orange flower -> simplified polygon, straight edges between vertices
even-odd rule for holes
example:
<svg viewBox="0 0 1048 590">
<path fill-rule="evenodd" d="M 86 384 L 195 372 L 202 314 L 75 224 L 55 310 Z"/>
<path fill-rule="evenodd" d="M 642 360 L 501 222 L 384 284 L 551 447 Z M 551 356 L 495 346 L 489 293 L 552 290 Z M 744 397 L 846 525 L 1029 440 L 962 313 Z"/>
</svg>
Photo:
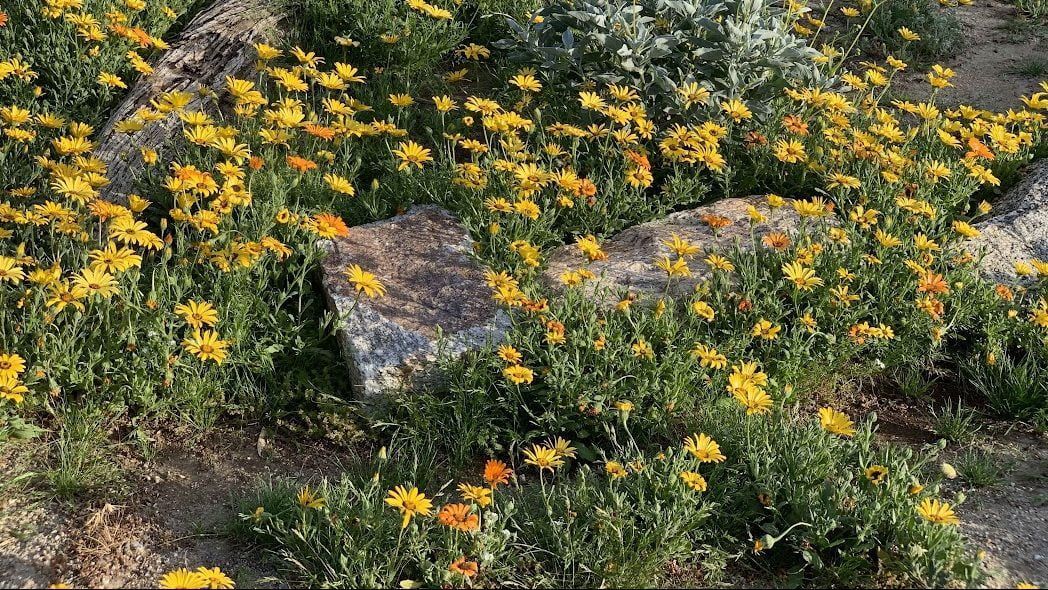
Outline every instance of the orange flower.
<svg viewBox="0 0 1048 590">
<path fill-rule="evenodd" d="M 314 216 L 310 222 L 311 229 L 320 236 L 325 238 L 344 237 L 349 234 L 349 229 L 345 222 L 337 215 L 326 213 L 322 213 Z"/>
<path fill-rule="evenodd" d="M 548 311 L 548 299 L 542 299 L 540 300 L 524 300 L 521 307 L 526 311 L 533 313 L 543 313 Z M 509 473 L 513 473 L 511 469 Z"/>
<path fill-rule="evenodd" d="M 768 144 L 767 136 L 755 131 L 749 131 L 744 138 L 744 145 L 749 149 Z"/>
<path fill-rule="evenodd" d="M 704 223 L 708 225 L 711 229 L 716 230 L 732 225 L 732 220 L 726 217 L 709 213 L 707 213 L 700 216 L 700 220 Z"/>
<path fill-rule="evenodd" d="M 783 250 L 789 247 L 791 240 L 786 234 L 779 232 L 775 232 L 765 235 L 762 239 L 762 243 L 767 246 L 776 250 Z"/>
<path fill-rule="evenodd" d="M 783 124 L 786 129 L 795 134 L 803 136 L 808 136 L 808 125 L 799 117 L 795 115 L 787 115 L 783 120 Z"/>
<path fill-rule="evenodd" d="M 575 192 L 578 196 L 587 197 L 591 197 L 595 195 L 597 191 L 597 188 L 591 180 L 583 178 L 585 179 L 581 179 Z"/>
<path fill-rule="evenodd" d="M 970 151 L 966 152 L 965 158 L 977 158 L 979 157 L 991 160 L 995 158 L 993 152 L 983 143 L 978 139 L 974 137 L 970 137 L 968 140 Z"/>
<path fill-rule="evenodd" d="M 298 156 L 290 155 L 285 158 L 288 166 L 302 173 L 312 170 L 317 168 L 317 164 L 311 160 Z"/>
<path fill-rule="evenodd" d="M 932 294 L 945 294 L 951 292 L 942 275 L 929 271 L 919 277 L 917 291 Z"/>
<path fill-rule="evenodd" d="M 174 176 L 180 180 L 184 180 L 198 182 L 203 178 L 211 177 L 210 173 L 200 171 L 193 165 L 180 166 L 177 164 L 173 164 L 174 170 Z"/>
<path fill-rule="evenodd" d="M 253 170 L 259 170 L 263 167 L 265 162 L 263 158 L 258 156 L 251 156 L 249 160 L 249 167 Z"/>
<path fill-rule="evenodd" d="M 110 27 L 115 34 L 136 43 L 142 48 L 147 48 L 152 44 L 152 40 L 149 34 L 137 27 L 127 27 L 119 24 L 115 24 Z"/>
<path fill-rule="evenodd" d="M 504 462 L 490 458 L 486 463 L 484 471 L 484 479 L 493 489 L 501 485 L 508 484 L 509 479 L 513 472 Z"/>
<path fill-rule="evenodd" d="M 651 171 L 651 165 L 646 155 L 640 153 L 633 150 L 627 150 L 625 154 L 629 160 L 639 167 Z"/>
<path fill-rule="evenodd" d="M 475 514 L 471 514 L 469 505 L 458 503 L 445 505 L 438 514 L 438 521 L 442 524 L 451 528 L 465 532 L 469 532 L 479 528 L 479 517 Z"/>
<path fill-rule="evenodd" d="M 857 344 L 860 345 L 864 344 L 867 340 L 867 331 L 869 327 L 868 324 L 864 326 L 863 324 L 855 324 L 849 330 L 849 336 L 852 341 Z"/>
<path fill-rule="evenodd" d="M 467 578 L 473 578 L 478 572 L 479 568 L 477 563 L 472 561 L 467 561 L 465 556 L 461 556 L 448 566 L 449 571 L 459 574 Z"/>
<path fill-rule="evenodd" d="M 8 15 L 6 12 L 0 11 L 0 28 L 2 28 L 7 25 L 8 19 Z"/>
<path fill-rule="evenodd" d="M 143 48 L 148 48 L 154 43 L 153 39 L 147 32 L 142 29 L 137 27 L 130 28 L 130 35 L 129 39 L 138 43 L 139 46 Z"/>
<path fill-rule="evenodd" d="M 325 140 L 331 140 L 335 138 L 337 132 L 333 128 L 313 123 L 309 123 L 304 126 L 304 130 L 309 134 Z"/>
<path fill-rule="evenodd" d="M 998 284 L 995 288 L 996 293 L 1000 299 L 1010 302 L 1014 299 L 1014 294 L 1011 288 L 1007 286 L 1002 284 Z"/>
</svg>

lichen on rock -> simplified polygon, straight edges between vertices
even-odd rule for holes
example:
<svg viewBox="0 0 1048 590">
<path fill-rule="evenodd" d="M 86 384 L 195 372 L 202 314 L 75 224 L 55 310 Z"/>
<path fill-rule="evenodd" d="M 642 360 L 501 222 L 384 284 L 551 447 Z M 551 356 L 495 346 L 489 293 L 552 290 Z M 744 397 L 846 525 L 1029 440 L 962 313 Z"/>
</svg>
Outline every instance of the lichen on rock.
<svg viewBox="0 0 1048 590">
<path fill-rule="evenodd" d="M 482 268 L 472 256 L 473 242 L 460 222 L 443 209 L 433 206 L 415 206 L 406 213 L 389 219 L 352 228 L 348 236 L 325 242 L 326 256 L 322 264 L 323 287 L 332 308 L 342 319 L 337 335 L 350 368 L 354 387 L 366 400 L 393 390 L 431 385 L 441 379 L 435 363 L 441 354 L 455 356 L 501 339 L 510 324 L 508 315 L 496 306 L 485 283 Z M 346 279 L 345 269 L 354 263 L 375 274 L 386 288 L 385 296 L 374 298 L 358 295 Z"/>
</svg>

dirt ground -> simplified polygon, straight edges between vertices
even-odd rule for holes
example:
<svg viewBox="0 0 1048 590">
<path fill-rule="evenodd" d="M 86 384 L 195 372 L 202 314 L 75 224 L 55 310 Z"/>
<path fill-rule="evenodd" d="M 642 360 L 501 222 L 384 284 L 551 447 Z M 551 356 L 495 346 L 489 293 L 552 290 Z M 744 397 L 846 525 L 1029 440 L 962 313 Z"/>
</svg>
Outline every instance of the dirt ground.
<svg viewBox="0 0 1048 590">
<path fill-rule="evenodd" d="M 996 460 L 1009 467 L 1009 472 L 1002 483 L 990 487 L 967 491 L 968 500 L 959 511 L 962 522 L 962 529 L 972 546 L 986 550 L 985 562 L 990 576 L 987 587 L 1012 587 L 1021 582 L 1034 583 L 1041 587 L 1048 582 L 1048 549 L 1044 542 L 1048 535 L 1048 442 L 1043 437 L 1015 431 L 1007 432 L 1007 425 L 1001 425 L 987 438 L 993 441 L 989 449 Z"/>
<path fill-rule="evenodd" d="M 974 4 L 951 9 L 961 22 L 965 40 L 964 47 L 960 54 L 940 64 L 955 70 L 954 87 L 941 90 L 936 98 L 940 106 L 955 106 L 963 104 L 985 109 L 1000 110 L 1022 106 L 1019 97 L 1039 91 L 1039 82 L 1048 79 L 1048 72 L 1032 76 L 1029 69 L 1039 63 L 1041 69 L 1048 68 L 1048 28 L 1022 19 L 1014 4 L 993 0 L 975 0 Z M 913 99 L 927 99 L 931 90 L 922 71 L 912 70 L 903 73 L 893 85 L 899 95 Z"/>
<path fill-rule="evenodd" d="M 337 472 L 338 456 L 328 449 L 271 440 L 261 458 L 257 451 L 258 432 L 221 429 L 194 443 L 175 442 L 162 449 L 152 461 L 120 466 L 128 473 L 136 474 L 131 493 L 115 504 L 100 500 L 77 506 L 48 499 L 10 498 L 0 506 L 0 587 L 39 588 L 61 581 L 78 587 L 153 588 L 163 573 L 177 567 L 219 566 L 242 587 L 274 587 L 275 569 L 248 548 L 233 545 L 223 532 L 236 513 L 236 501 L 263 480 L 289 477 L 304 479 Z"/>
<path fill-rule="evenodd" d="M 973 550 L 983 552 L 983 564 L 988 576 L 985 588 L 1013 587 L 1021 581 L 1043 587 L 1048 583 L 1048 546 L 1043 542 L 1048 536 L 1048 436 L 1020 423 L 997 421 L 983 417 L 978 421 L 980 428 L 973 440 L 964 444 L 949 443 L 939 459 L 955 467 L 961 464 L 961 457 L 970 450 L 983 451 L 1002 472 L 1000 482 L 983 487 L 974 486 L 962 476 L 945 483 L 947 497 L 961 491 L 967 498 L 957 509 L 962 531 Z M 847 394 L 833 401 L 846 406 L 850 415 L 863 416 L 873 411 L 878 415 L 877 434 L 881 441 L 918 448 L 937 443 L 940 438 L 933 430 L 932 408 L 939 409 L 945 402 L 943 392 L 938 392 L 934 400 L 918 400 L 880 391 L 875 394 Z"/>
</svg>

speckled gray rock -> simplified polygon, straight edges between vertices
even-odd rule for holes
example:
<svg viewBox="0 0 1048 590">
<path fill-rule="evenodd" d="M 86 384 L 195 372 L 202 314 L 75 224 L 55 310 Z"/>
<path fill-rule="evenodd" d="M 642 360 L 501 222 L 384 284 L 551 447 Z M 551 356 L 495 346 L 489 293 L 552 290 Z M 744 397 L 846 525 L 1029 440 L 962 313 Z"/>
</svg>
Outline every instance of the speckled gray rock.
<svg viewBox="0 0 1048 590">
<path fill-rule="evenodd" d="M 386 220 L 352 228 L 347 237 L 325 242 L 327 254 L 322 264 L 323 286 L 331 306 L 342 318 L 338 336 L 351 371 L 354 389 L 368 401 L 391 390 L 432 385 L 441 379 L 434 362 L 440 354 L 456 355 L 500 339 L 509 325 L 509 318 L 492 300 L 480 266 L 471 255 L 473 244 L 464 227 L 445 210 L 432 206 L 415 206 L 405 214 Z M 344 272 L 353 263 L 376 275 L 386 288 L 386 295 L 378 298 L 357 297 Z"/>
<path fill-rule="evenodd" d="M 1007 192 L 1003 198 L 995 204 L 992 217 L 975 225 L 983 233 L 978 237 L 968 241 L 966 246 L 972 253 L 985 252 L 981 262 L 983 275 L 990 280 L 1007 283 L 1019 281 L 1014 269 L 1014 263 L 1033 259 L 1048 260 L 1048 159 L 1044 159 L 1031 166 L 1026 172 L 1022 181 Z"/>
<path fill-rule="evenodd" d="M 708 205 L 672 214 L 664 218 L 629 228 L 603 242 L 602 249 L 607 255 L 606 259 L 586 263 L 587 258 L 572 244 L 561 247 L 552 254 L 544 278 L 552 285 L 560 284 L 560 277 L 564 272 L 585 267 L 602 279 L 589 283 L 591 291 L 596 288 L 603 289 L 609 297 L 627 290 L 637 294 L 651 294 L 667 292 L 667 274 L 654 264 L 662 256 L 676 257 L 665 244 L 674 234 L 700 248 L 702 252 L 689 261 L 691 277 L 675 279 L 669 282 L 669 295 L 679 295 L 691 292 L 697 283 L 710 277 L 711 271 L 703 259 L 709 253 L 729 254 L 734 244 L 747 251 L 760 242 L 765 235 L 775 232 L 791 235 L 799 228 L 800 218 L 790 206 L 770 209 L 763 197 L 726 198 Z M 707 214 L 727 218 L 732 224 L 715 231 L 703 219 Z M 767 221 L 752 227 L 746 210 L 751 204 L 767 217 Z"/>
</svg>

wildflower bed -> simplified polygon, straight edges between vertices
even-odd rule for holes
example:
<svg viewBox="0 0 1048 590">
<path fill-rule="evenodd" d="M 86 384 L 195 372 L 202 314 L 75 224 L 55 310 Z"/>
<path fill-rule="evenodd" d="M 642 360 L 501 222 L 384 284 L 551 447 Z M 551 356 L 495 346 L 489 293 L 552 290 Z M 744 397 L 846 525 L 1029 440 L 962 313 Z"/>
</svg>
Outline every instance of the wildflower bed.
<svg viewBox="0 0 1048 590">
<path fill-rule="evenodd" d="M 995 284 L 980 278 L 977 255 L 964 247 L 991 209 L 992 189 L 1042 152 L 1047 87 L 1007 113 L 935 106 L 936 92 L 950 85 L 953 71 L 933 65 L 923 102 L 892 100 L 892 78 L 910 65 L 891 55 L 875 64 L 851 53 L 880 4 L 845 6 L 840 34 L 822 31 L 829 17 L 795 1 L 779 7 L 756 2 L 605 4 L 486 2 L 434 5 L 418 0 L 307 1 L 292 9 L 288 47 L 254 44 L 254 69 L 197 92 L 164 92 L 116 126 L 131 137 L 166 116 L 178 116 L 181 134 L 162 147 L 123 154 L 141 167 L 133 195 L 104 201 L 107 163 L 93 155 L 93 130 L 135 75 L 151 75 L 143 52 L 168 49 L 160 38 L 186 5 L 24 0 L 0 17 L 0 108 L 4 201 L 0 206 L 0 393 L 5 446 L 32 437 L 57 440 L 85 424 L 101 424 L 116 437 L 148 441 L 150 431 L 184 423 L 201 430 L 241 416 L 277 425 L 347 405 L 352 398 L 332 333 L 336 324 L 315 284 L 321 241 L 424 201 L 448 208 L 469 228 L 495 301 L 512 313 L 513 325 L 503 342 L 445 362 L 446 386 L 391 394 L 388 406 L 354 419 L 377 428 L 366 455 L 335 482 L 270 484 L 244 503 L 234 534 L 283 558 L 287 580 L 310 585 L 414 585 L 645 586 L 665 583 L 672 563 L 698 568 L 706 583 L 717 582 L 727 565 L 800 583 L 971 584 L 981 580 L 978 558 L 956 531 L 958 498 L 943 495 L 933 447 L 917 451 L 874 442 L 875 416 L 853 418 L 821 402 L 844 380 L 937 366 L 960 373 L 975 397 L 989 395 L 995 412 L 1045 425 L 1048 402 L 1044 381 L 1048 303 L 1038 295 L 1048 261 L 1021 262 L 1015 270 L 1027 283 Z M 751 242 L 715 252 L 675 235 L 651 264 L 665 274 L 665 288 L 652 293 L 605 289 L 589 265 L 605 258 L 602 241 L 622 229 L 713 199 L 756 194 L 742 235 Z M 673 49 L 717 53 L 748 40 L 730 37 L 739 23 L 758 23 L 783 52 L 775 68 L 750 55 L 751 62 L 669 72 L 661 60 Z M 594 25 L 564 17 L 577 9 L 609 11 L 608 25 L 627 40 L 596 48 L 603 36 L 564 33 Z M 167 587 L 230 586 L 221 569 L 174 570 L 161 581 Z M 383 278 L 353 264 L 345 274 L 360 298 L 384 297 Z M 578 260 L 551 285 L 542 274 L 550 253 L 568 242 Z M 54 472 L 36 485 L 76 497 L 91 486 L 73 473 Z M 785 210 L 798 221 L 790 231 L 760 232 L 761 225 Z M 573 58 L 571 38 L 588 44 L 586 67 L 548 67 Z M 710 214 L 701 220 L 714 232 L 725 231 L 732 219 Z M 547 26 L 568 46 L 563 54 L 549 50 Z M 899 43 L 918 41 L 921 35 L 903 27 Z M 676 284 L 702 275 L 683 295 Z"/>
</svg>

